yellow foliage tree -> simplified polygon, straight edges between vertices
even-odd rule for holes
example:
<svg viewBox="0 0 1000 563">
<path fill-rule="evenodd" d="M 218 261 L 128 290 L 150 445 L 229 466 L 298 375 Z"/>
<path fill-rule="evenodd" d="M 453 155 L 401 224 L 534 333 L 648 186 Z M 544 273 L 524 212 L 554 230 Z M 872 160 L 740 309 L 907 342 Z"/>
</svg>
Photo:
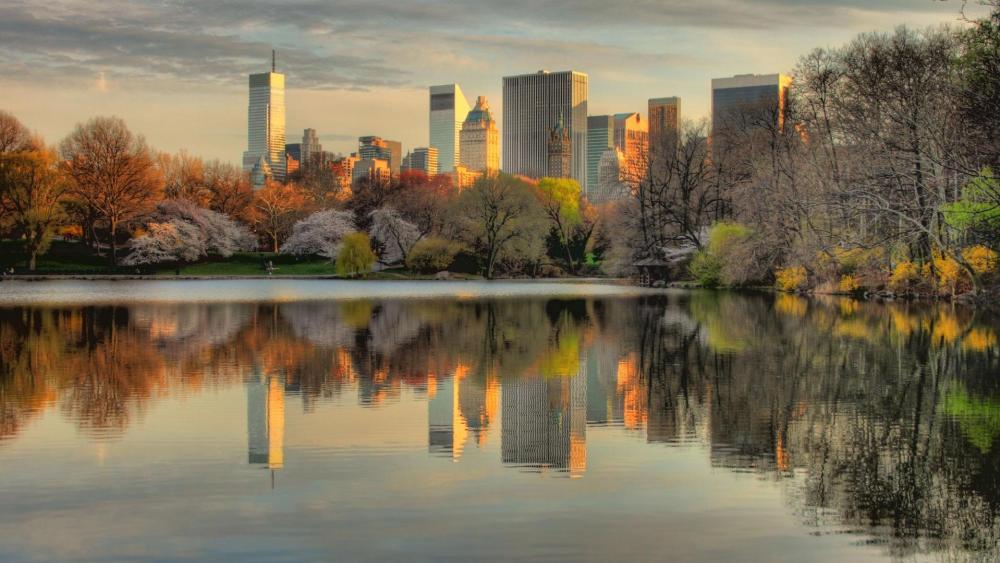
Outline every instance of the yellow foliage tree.
<svg viewBox="0 0 1000 563">
<path fill-rule="evenodd" d="M 800 266 L 793 266 L 791 267 L 778 269 L 776 272 L 776 284 L 778 288 L 783 291 L 794 291 L 805 286 L 808 276 L 804 267 Z"/>
</svg>

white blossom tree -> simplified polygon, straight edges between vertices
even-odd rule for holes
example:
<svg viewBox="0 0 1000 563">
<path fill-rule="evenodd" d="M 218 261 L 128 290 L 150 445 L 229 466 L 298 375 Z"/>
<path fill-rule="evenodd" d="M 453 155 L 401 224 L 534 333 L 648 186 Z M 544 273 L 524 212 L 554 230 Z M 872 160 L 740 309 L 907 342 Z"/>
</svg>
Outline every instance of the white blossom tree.
<svg viewBox="0 0 1000 563">
<path fill-rule="evenodd" d="M 357 229 L 353 212 L 335 210 L 331 209 L 314 213 L 296 223 L 293 227 L 291 235 L 282 246 L 280 250 L 282 254 L 303 255 L 318 255 L 331 259 L 335 259 L 340 249 L 343 238 Z"/>
<path fill-rule="evenodd" d="M 392 264 L 403 262 L 416 242 L 421 238 L 420 230 L 416 225 L 404 219 L 394 208 L 384 207 L 369 213 L 372 221 L 371 237 L 381 249 L 380 255 L 381 261 L 386 264 Z"/>
<path fill-rule="evenodd" d="M 176 219 L 169 222 L 161 223 L 149 223 L 147 233 L 133 240 L 131 244 L 131 253 L 122 261 L 126 265 L 152 264 L 164 262 L 192 262 L 207 254 L 205 238 L 197 226 L 187 221 Z"/>
<path fill-rule="evenodd" d="M 204 239 L 207 253 L 228 257 L 239 251 L 249 251 L 254 249 L 256 245 L 256 238 L 246 227 L 226 215 L 200 207 L 193 203 L 185 200 L 167 200 L 159 204 L 153 218 L 163 221 L 170 222 L 176 219 L 188 222 L 193 225 L 201 232 Z"/>
</svg>

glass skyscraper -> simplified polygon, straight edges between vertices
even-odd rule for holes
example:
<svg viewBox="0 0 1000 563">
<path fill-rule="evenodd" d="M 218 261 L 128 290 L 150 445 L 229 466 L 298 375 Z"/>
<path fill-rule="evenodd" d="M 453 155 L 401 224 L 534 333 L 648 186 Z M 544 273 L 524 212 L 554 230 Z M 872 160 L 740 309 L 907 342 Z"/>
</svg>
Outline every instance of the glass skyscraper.
<svg viewBox="0 0 1000 563">
<path fill-rule="evenodd" d="M 548 145 L 550 132 L 562 115 L 566 128 L 570 132 L 572 148 L 571 161 L 572 177 L 585 186 L 587 182 L 588 141 L 587 122 L 588 76 L 583 73 L 572 71 L 553 72 L 541 71 L 534 74 L 503 77 L 503 121 L 502 142 L 503 160 L 502 167 L 505 172 L 537 178 L 547 175 L 548 169 Z"/>
<path fill-rule="evenodd" d="M 286 174 L 285 149 L 285 74 L 275 73 L 272 65 L 272 72 L 249 75 L 248 134 L 248 149 L 243 155 L 243 167 L 245 171 L 251 171 L 260 163 L 260 168 L 277 181 L 284 181 Z M 255 189 L 262 186 L 255 184 Z"/>
<path fill-rule="evenodd" d="M 773 114 L 773 118 L 777 119 L 779 127 L 783 125 L 785 105 L 791 78 L 782 74 L 760 75 L 747 74 L 712 80 L 712 135 L 717 136 L 728 127 L 733 126 L 753 112 L 765 111 Z"/>
<path fill-rule="evenodd" d="M 461 163 L 460 154 L 460 132 L 464 121 L 470 110 L 469 104 L 458 84 L 430 86 L 429 127 L 429 146 L 437 148 L 438 152 L 439 172 L 450 172 Z"/>
<path fill-rule="evenodd" d="M 595 191 L 598 186 L 598 176 L 599 164 L 603 154 L 610 148 L 614 148 L 615 117 L 611 115 L 588 116 L 587 159 L 587 172 L 586 193 L 589 199 L 594 200 Z"/>
</svg>

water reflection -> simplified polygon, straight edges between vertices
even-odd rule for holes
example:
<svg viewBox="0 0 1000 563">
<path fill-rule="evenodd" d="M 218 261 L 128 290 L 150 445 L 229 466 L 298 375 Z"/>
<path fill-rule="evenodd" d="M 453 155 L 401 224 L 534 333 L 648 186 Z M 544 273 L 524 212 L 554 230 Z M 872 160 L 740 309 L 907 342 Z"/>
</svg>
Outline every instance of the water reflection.
<svg viewBox="0 0 1000 563">
<path fill-rule="evenodd" d="M 1000 356 L 996 321 L 973 311 L 918 304 L 861 304 L 851 300 L 693 293 L 643 297 L 578 299 L 370 300 L 271 303 L 153 304 L 122 306 L 0 308 L 0 456 L 39 417 L 52 410 L 71 421 L 87 440 L 119 440 L 158 403 L 239 386 L 246 390 L 247 462 L 274 471 L 310 462 L 287 451 L 286 408 L 312 413 L 322 405 L 352 403 L 373 410 L 411 401 L 425 402 L 426 421 L 400 420 L 398 424 L 426 424 L 426 447 L 434 461 L 463 463 L 468 453 L 492 451 L 513 472 L 588 479 L 595 466 L 588 459 L 588 429 L 615 429 L 617 444 L 658 444 L 676 448 L 703 448 L 713 466 L 778 482 L 789 510 L 806 527 L 821 533 L 849 530 L 899 559 L 923 554 L 996 556 L 1000 531 Z"/>
</svg>

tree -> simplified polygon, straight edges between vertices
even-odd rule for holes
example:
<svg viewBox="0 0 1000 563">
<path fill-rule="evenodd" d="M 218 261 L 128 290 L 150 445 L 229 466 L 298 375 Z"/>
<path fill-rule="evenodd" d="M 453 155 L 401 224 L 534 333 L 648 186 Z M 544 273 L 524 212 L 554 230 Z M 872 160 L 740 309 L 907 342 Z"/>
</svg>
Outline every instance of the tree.
<svg viewBox="0 0 1000 563">
<path fill-rule="evenodd" d="M 250 211 L 250 218 L 258 233 L 268 239 L 273 252 L 279 252 L 281 244 L 289 234 L 293 226 L 304 210 L 307 200 L 306 196 L 300 189 L 293 185 L 285 185 L 269 182 L 267 186 L 257 192 L 254 196 Z"/>
<path fill-rule="evenodd" d="M 203 240 L 206 254 L 214 254 L 224 257 L 232 256 L 236 252 L 253 250 L 256 245 L 255 237 L 246 227 L 226 215 L 200 207 L 187 200 L 166 200 L 158 204 L 156 211 L 150 216 L 150 222 L 173 222 L 179 220 L 193 225 L 199 232 Z"/>
<path fill-rule="evenodd" d="M 59 168 L 54 154 L 48 150 L 34 150 L 23 152 L 0 153 L 0 209 L 11 222 L 14 230 L 24 238 L 30 271 L 35 271 L 38 255 L 47 251 L 55 230 L 66 217 L 60 201 L 67 186 L 66 178 Z"/>
<path fill-rule="evenodd" d="M 186 200 L 202 207 L 208 207 L 211 201 L 212 193 L 206 185 L 205 166 L 202 160 L 182 150 L 176 155 L 161 153 L 158 157 L 158 162 L 163 178 L 165 199 Z"/>
<path fill-rule="evenodd" d="M 38 147 L 33 147 L 33 141 L 30 133 L 27 128 L 22 125 L 19 120 L 11 114 L 5 111 L 0 110 L 0 154 L 23 151 Z"/>
<path fill-rule="evenodd" d="M 401 262 L 405 260 L 413 246 L 422 236 L 416 225 L 402 218 L 396 210 L 390 207 L 385 207 L 371 212 L 371 237 L 381 249 L 381 258 L 383 263 L 392 264 Z"/>
<path fill-rule="evenodd" d="M 566 178 L 543 178 L 538 185 L 538 195 L 544 212 L 564 249 L 570 273 L 575 273 L 576 269 L 570 243 L 571 236 L 575 228 L 582 223 L 581 202 L 582 191 L 578 181 Z"/>
<path fill-rule="evenodd" d="M 402 217 L 416 226 L 421 236 L 441 233 L 447 223 L 448 209 L 458 194 L 458 190 L 453 186 L 450 176 L 443 174 L 429 177 L 421 171 L 410 171 L 400 173 L 399 188 L 393 192 L 390 203 L 392 207 L 399 211 Z"/>
<path fill-rule="evenodd" d="M 541 246 L 544 218 L 540 216 L 537 200 L 530 186 L 520 179 L 504 174 L 486 176 L 480 179 L 470 188 L 461 193 L 456 203 L 455 215 L 458 222 L 458 229 L 466 241 L 481 252 L 487 278 L 493 279 L 498 261 L 504 252 L 516 245 L 528 250 Z"/>
<path fill-rule="evenodd" d="M 112 263 L 117 264 L 117 240 L 120 227 L 125 223 L 147 212 L 159 194 L 161 183 L 149 149 L 141 136 L 135 136 L 120 118 L 98 117 L 78 126 L 62 143 L 60 150 L 65 161 L 68 173 L 72 179 L 71 192 L 83 202 L 108 229 Z"/>
<path fill-rule="evenodd" d="M 192 262 L 206 255 L 207 248 L 203 234 L 195 225 L 180 219 L 175 219 L 168 222 L 149 224 L 147 233 L 134 239 L 131 244 L 132 252 L 122 261 L 127 265 L 154 264 L 164 262 Z"/>
<path fill-rule="evenodd" d="M 301 256 L 306 255 L 317 255 L 332 259 L 337 257 L 344 239 L 347 235 L 356 231 L 356 227 L 353 213 L 349 211 L 325 210 L 314 213 L 295 223 L 292 229 L 292 233 L 281 247 L 281 253 Z"/>
<path fill-rule="evenodd" d="M 369 272 L 376 260 L 376 256 L 372 250 L 368 236 L 362 232 L 356 232 L 346 236 L 336 259 L 336 271 L 338 275 L 353 277 Z"/>
<path fill-rule="evenodd" d="M 250 183 L 248 174 L 239 168 L 231 164 L 213 160 L 204 164 L 204 184 L 210 195 L 208 206 L 215 211 L 234 218 L 245 218 L 254 196 Z"/>
</svg>

